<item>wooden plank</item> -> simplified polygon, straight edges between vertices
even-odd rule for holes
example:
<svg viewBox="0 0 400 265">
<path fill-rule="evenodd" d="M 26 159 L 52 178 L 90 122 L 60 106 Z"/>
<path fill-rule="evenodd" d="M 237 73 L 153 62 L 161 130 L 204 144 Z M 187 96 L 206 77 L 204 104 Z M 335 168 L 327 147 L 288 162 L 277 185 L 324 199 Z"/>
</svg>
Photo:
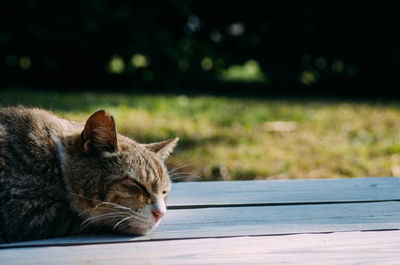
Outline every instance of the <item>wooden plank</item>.
<svg viewBox="0 0 400 265">
<path fill-rule="evenodd" d="M 296 180 L 242 181 L 174 183 L 169 197 L 167 203 L 169 207 L 193 205 L 220 205 L 262 203 L 287 203 L 310 202 L 332 202 L 355 201 L 388 200 L 400 200 L 400 178 L 382 177 L 380 178 L 363 178 L 341 179 Z"/>
<path fill-rule="evenodd" d="M 236 207 L 172 210 L 168 212 L 164 220 L 156 231 L 146 236 L 134 237 L 116 235 L 96 236 L 87 236 L 67 238 L 60 238 L 29 242 L 22 242 L 0 245 L 1 247 L 45 245 L 60 245 L 94 243 L 156 240 L 215 237 L 223 237 L 257 235 L 271 235 L 320 232 L 358 231 L 390 229 L 400 229 L 400 202 L 381 202 L 378 203 L 336 204 L 289 206 L 259 207 Z"/>
<path fill-rule="evenodd" d="M 40 264 L 44 265 L 63 264 L 160 264 L 328 264 L 378 264 L 399 264 L 400 258 L 400 231 L 381 231 L 379 232 L 351 232 L 327 234 L 310 234 L 278 236 L 244 237 L 234 238 L 158 241 L 135 243 L 78 246 L 64 247 L 30 248 L 22 249 L 12 249 L 0 250 L 0 264 L 19 265 Z"/>
<path fill-rule="evenodd" d="M 216 208 L 194 209 L 171 211 L 163 224 L 150 236 L 154 238 L 183 238 L 200 237 L 233 236 L 297 233 L 321 232 L 353 231 L 383 229 L 400 229 L 400 202 L 385 202 L 380 203 L 335 204 L 291 206 Z"/>
</svg>

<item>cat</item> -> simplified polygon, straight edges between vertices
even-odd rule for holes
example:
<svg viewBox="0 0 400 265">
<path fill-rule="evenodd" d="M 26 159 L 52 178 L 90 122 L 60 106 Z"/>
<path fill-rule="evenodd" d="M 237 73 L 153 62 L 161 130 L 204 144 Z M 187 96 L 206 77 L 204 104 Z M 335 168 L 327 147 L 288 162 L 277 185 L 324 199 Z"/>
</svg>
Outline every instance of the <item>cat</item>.
<svg viewBox="0 0 400 265">
<path fill-rule="evenodd" d="M 140 144 L 129 138 L 117 133 L 114 117 L 101 110 L 93 113 L 85 123 L 71 121 L 60 118 L 43 109 L 16 106 L 0 108 L 0 242 L 10 242 L 42 239 L 76 234 L 87 231 L 102 229 L 115 231 L 130 235 L 143 235 L 156 228 L 166 211 L 165 201 L 171 186 L 171 182 L 164 162 L 176 146 L 178 138 L 150 144 Z"/>
</svg>

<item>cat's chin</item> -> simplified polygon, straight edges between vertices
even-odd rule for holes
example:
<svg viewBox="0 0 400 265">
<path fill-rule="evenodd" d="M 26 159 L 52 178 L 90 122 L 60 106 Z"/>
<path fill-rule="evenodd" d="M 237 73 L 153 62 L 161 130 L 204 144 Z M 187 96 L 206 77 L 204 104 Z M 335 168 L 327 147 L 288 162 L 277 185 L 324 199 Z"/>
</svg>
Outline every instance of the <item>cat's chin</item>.
<svg viewBox="0 0 400 265">
<path fill-rule="evenodd" d="M 137 236 L 143 236 L 148 234 L 155 229 L 156 226 L 139 227 L 137 226 L 128 226 L 128 227 L 124 229 L 123 233 L 130 235 Z"/>
</svg>

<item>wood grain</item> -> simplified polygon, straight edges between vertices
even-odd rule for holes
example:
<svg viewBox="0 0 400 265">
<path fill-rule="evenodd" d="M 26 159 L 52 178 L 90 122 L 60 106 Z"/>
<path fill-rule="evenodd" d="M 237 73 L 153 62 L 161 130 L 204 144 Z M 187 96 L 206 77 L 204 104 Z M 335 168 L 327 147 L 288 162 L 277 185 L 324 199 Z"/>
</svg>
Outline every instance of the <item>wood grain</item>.
<svg viewBox="0 0 400 265">
<path fill-rule="evenodd" d="M 180 240 L 141 242 L 128 243 L 63 247 L 32 248 L 0 250 L 0 264 L 19 265 L 39 264 L 46 265 L 61 264 L 97 264 L 101 265 L 118 264 L 341 264 L 364 264 L 368 265 L 399 264 L 400 258 L 400 231 L 382 231 L 378 232 L 347 232 L 327 234 L 309 234 L 277 236 L 243 237 L 236 238 Z"/>
<path fill-rule="evenodd" d="M 400 202 L 382 202 L 378 203 L 337 204 L 319 205 L 284 206 L 264 207 L 236 207 L 175 210 L 169 211 L 165 219 L 155 231 L 147 236 L 133 237 L 117 235 L 89 236 L 61 238 L 29 242 L 22 242 L 0 245 L 1 247 L 47 245 L 62 245 L 113 242 L 120 242 L 193 238 L 242 236 L 253 235 L 275 235 L 296 233 L 354 231 L 391 229 L 400 229 Z"/>
<path fill-rule="evenodd" d="M 327 179 L 307 180 L 234 181 L 177 183 L 173 184 L 172 190 L 167 202 L 168 206 L 172 207 L 177 206 L 210 205 L 224 205 L 237 204 L 260 203 L 267 203 L 272 204 L 277 203 L 320 202 L 366 201 L 377 200 L 400 200 L 400 178 L 381 177 L 378 178 Z"/>
<path fill-rule="evenodd" d="M 400 181 L 396 178 L 360 178 L 355 179 L 303 180 L 255 181 L 180 183 L 174 184 L 168 203 L 170 209 L 162 223 L 156 231 L 146 236 L 134 237 L 112 234 L 88 235 L 0 245 L 0 264 L 176 264 L 322 264 L 399 264 L 400 258 Z"/>
</svg>

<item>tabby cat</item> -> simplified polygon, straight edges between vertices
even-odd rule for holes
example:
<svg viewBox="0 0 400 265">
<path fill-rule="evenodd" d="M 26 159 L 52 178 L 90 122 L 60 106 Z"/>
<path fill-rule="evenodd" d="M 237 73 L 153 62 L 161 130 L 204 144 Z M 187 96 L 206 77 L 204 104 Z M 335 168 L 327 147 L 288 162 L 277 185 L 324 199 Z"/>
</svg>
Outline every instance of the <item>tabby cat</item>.
<svg viewBox="0 0 400 265">
<path fill-rule="evenodd" d="M 115 122 L 113 117 L 100 110 L 91 115 L 85 123 L 74 122 L 59 118 L 51 113 L 41 109 L 18 106 L 0 108 L 0 241 L 7 242 L 38 239 L 77 234 L 83 231 L 103 229 L 116 231 L 131 235 L 143 235 L 155 228 L 166 211 L 165 201 L 171 185 L 164 161 L 176 145 L 178 138 L 150 144 L 140 144 L 131 139 L 117 133 Z"/>
</svg>

